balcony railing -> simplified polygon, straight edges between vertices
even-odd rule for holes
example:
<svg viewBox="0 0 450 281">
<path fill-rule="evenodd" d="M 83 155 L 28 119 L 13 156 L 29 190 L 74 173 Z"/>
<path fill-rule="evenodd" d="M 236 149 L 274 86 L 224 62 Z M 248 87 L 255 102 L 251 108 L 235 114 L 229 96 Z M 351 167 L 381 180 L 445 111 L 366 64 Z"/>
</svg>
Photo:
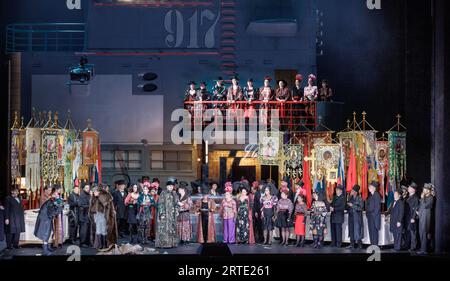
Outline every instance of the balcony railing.
<svg viewBox="0 0 450 281">
<path fill-rule="evenodd" d="M 184 101 L 185 108 L 191 112 L 192 118 L 192 122 L 200 122 L 204 127 L 212 123 L 203 120 L 203 114 L 205 110 L 210 109 L 219 111 L 224 121 L 223 125 L 227 125 L 227 117 L 231 114 L 234 119 L 237 119 L 237 122 L 245 122 L 245 125 L 257 125 L 264 122 L 271 126 L 273 116 L 271 110 L 278 110 L 276 116 L 281 130 L 288 130 L 292 132 L 303 131 L 306 129 L 313 129 L 317 127 L 317 102 L 289 101 L 284 102 L 278 101 L 254 101 L 250 102 L 244 101 L 237 101 L 233 102 L 223 101 Z M 261 114 L 263 109 L 267 115 Z M 234 122 L 235 125 L 242 125 Z M 198 116 L 200 112 L 202 116 Z"/>
<path fill-rule="evenodd" d="M 84 51 L 86 46 L 86 27 L 84 23 L 17 23 L 13 24 L 9 24 L 6 29 L 6 53 L 19 52 L 75 52 Z"/>
</svg>

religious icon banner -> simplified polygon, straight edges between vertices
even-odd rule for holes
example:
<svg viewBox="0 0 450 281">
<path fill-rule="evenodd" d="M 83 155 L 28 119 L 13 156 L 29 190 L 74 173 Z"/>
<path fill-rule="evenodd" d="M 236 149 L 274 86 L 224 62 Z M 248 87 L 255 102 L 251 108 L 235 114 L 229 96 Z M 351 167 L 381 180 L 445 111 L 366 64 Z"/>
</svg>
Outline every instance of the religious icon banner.
<svg viewBox="0 0 450 281">
<path fill-rule="evenodd" d="M 84 131 L 83 134 L 83 153 L 82 151 L 83 159 L 83 165 L 95 165 L 96 161 L 98 158 L 98 133 L 94 131 Z"/>
<path fill-rule="evenodd" d="M 316 161 L 316 175 L 320 169 L 322 173 L 325 177 L 327 182 L 335 184 L 338 179 L 338 168 L 341 150 L 341 146 L 338 144 L 318 144 L 314 146 Z"/>
<path fill-rule="evenodd" d="M 283 148 L 284 153 L 283 162 L 284 171 L 285 175 L 292 179 L 303 178 L 303 145 L 293 144 L 289 144 L 284 146 L 284 150 Z"/>
<path fill-rule="evenodd" d="M 57 165 L 60 166 L 64 166 L 65 164 L 65 140 L 66 130 L 59 130 L 57 134 L 57 158 Z"/>
<path fill-rule="evenodd" d="M 34 192 L 40 188 L 40 182 L 41 178 L 40 169 L 40 159 L 41 137 L 41 128 L 26 128 L 26 161 L 25 180 L 27 188 Z"/>
<path fill-rule="evenodd" d="M 56 149 L 57 141 L 57 130 L 43 130 L 42 135 L 42 144 L 41 149 L 42 153 L 41 158 L 41 178 L 45 181 L 56 182 L 59 177 L 59 173 L 57 165 L 57 147 Z"/>
<path fill-rule="evenodd" d="M 82 141 L 77 139 L 74 143 L 74 152 L 73 150 L 74 156 L 73 154 L 74 158 L 72 165 L 72 183 L 77 177 L 78 179 L 78 172 L 79 168 L 82 164 Z"/>
<path fill-rule="evenodd" d="M 258 158 L 261 165 L 277 166 L 280 165 L 281 156 L 283 155 L 282 149 L 283 137 L 283 133 L 279 132 L 263 132 L 265 133 L 260 133 L 259 138 L 259 143 Z"/>
<path fill-rule="evenodd" d="M 26 134 L 25 129 L 22 128 L 18 130 L 18 139 L 19 165 L 22 166 L 26 164 Z"/>
<path fill-rule="evenodd" d="M 392 131 L 388 133 L 389 151 L 389 175 L 390 179 L 394 181 L 398 184 L 406 175 L 406 132 L 400 132 Z"/>
<path fill-rule="evenodd" d="M 19 152 L 20 154 L 19 148 L 20 144 L 19 143 L 19 130 L 17 129 L 13 129 L 11 135 L 11 160 L 10 158 L 11 164 L 10 162 L 11 168 L 11 178 L 13 182 L 16 182 L 16 179 L 21 177 L 19 159 Z"/>
<path fill-rule="evenodd" d="M 64 164 L 64 184 L 66 192 L 70 193 L 73 188 L 73 164 L 75 157 L 75 148 L 74 144 L 76 136 L 76 132 L 73 130 L 68 130 L 66 131 L 65 132 L 65 142 L 64 149 L 65 151 L 64 155 L 65 159 Z"/>
</svg>

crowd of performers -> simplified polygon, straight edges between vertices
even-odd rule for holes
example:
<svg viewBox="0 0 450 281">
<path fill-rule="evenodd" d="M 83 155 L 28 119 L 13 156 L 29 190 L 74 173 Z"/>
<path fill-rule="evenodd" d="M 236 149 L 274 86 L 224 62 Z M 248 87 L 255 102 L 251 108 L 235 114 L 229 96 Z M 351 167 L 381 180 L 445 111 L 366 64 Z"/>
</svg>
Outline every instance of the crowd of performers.
<svg viewBox="0 0 450 281">
<path fill-rule="evenodd" d="M 280 109 L 282 118 L 287 117 L 287 110 L 294 109 L 292 113 L 303 114 L 310 114 L 309 107 L 303 108 L 297 107 L 286 108 L 283 102 L 303 102 L 305 103 L 317 101 L 332 101 L 333 92 L 327 80 L 322 80 L 321 87 L 315 85 L 317 78 L 312 74 L 308 75 L 307 86 L 303 86 L 303 75 L 297 74 L 295 78 L 295 84 L 291 89 L 285 80 L 281 80 L 277 81 L 277 85 L 274 89 L 271 84 L 272 78 L 268 76 L 264 77 L 263 85 L 260 87 L 254 86 L 254 79 L 248 79 L 244 88 L 239 85 L 240 80 L 238 76 L 230 77 L 231 85 L 227 86 L 223 78 L 219 77 L 215 80 L 215 84 L 209 91 L 206 82 L 201 82 L 198 88 L 196 82 L 193 81 L 189 82 L 189 87 L 185 93 L 185 102 L 191 102 L 184 105 L 187 110 L 194 111 L 196 105 L 192 102 L 209 102 L 204 105 L 200 105 L 200 109 L 212 108 L 224 110 L 229 109 L 240 108 L 245 110 L 246 117 L 250 117 L 247 109 L 261 109 L 276 108 Z M 276 107 L 267 103 L 273 101 L 281 102 Z M 237 105 L 236 102 L 244 102 Z M 254 102 L 259 100 L 259 104 Z"/>
<path fill-rule="evenodd" d="M 297 179 L 292 189 L 284 180 L 278 189 L 271 180 L 250 183 L 244 179 L 236 183 L 227 182 L 222 190 L 217 183 L 193 185 L 170 177 L 163 188 L 157 178 L 143 177 L 138 183 L 130 186 L 128 190 L 124 181 L 116 181 L 114 188 L 104 184 L 92 185 L 86 184 L 81 188 L 76 186 L 65 201 L 61 196 L 61 186 L 56 185 L 46 189 L 33 234 L 43 241 L 43 254 L 48 255 L 63 244 L 63 204 L 69 204 L 69 242 L 84 247 L 94 247 L 101 251 L 107 251 L 117 244 L 119 238 L 126 239 L 132 244 L 148 244 L 149 240 L 154 241 L 156 248 L 172 248 L 184 243 L 212 243 L 216 242 L 272 245 L 274 228 L 279 228 L 281 246 L 291 246 L 289 239 L 293 233 L 296 238 L 294 246 L 304 248 L 306 232 L 311 232 L 313 239 L 312 248 L 324 247 L 324 237 L 330 230 L 332 247 L 342 247 L 344 213 L 348 213 L 348 231 L 351 242 L 348 249 L 361 249 L 363 237 L 363 210 L 367 216 L 370 244 L 379 245 L 378 235 L 382 221 L 381 200 L 377 181 L 369 185 L 369 197 L 364 202 L 360 194 L 360 187 L 356 184 L 348 194 L 338 185 L 331 201 L 327 200 L 324 191 L 313 190 L 312 201 L 308 204 L 303 182 Z M 421 189 L 412 181 L 400 190 L 395 190 L 394 199 L 385 215 L 390 218 L 390 230 L 394 238 L 394 251 L 407 250 L 425 253 L 433 249 L 435 191 L 433 184 L 425 184 Z M 19 248 L 19 234 L 25 231 L 24 212 L 17 189 L 13 189 L 0 208 L 0 241 L 6 240 L 8 249 Z M 223 241 L 217 241 L 215 214 L 219 214 L 223 224 Z M 193 237 L 191 214 L 198 216 L 197 237 Z M 331 215 L 329 227 L 327 223 L 327 214 Z M 223 198 L 219 203 L 216 198 Z"/>
</svg>

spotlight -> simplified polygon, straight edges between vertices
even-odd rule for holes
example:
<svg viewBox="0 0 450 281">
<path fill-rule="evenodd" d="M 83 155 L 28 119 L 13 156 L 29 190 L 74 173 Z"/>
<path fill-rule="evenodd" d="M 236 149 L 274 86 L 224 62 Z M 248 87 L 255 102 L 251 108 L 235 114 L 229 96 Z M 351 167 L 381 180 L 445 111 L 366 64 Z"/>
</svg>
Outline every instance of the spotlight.
<svg viewBox="0 0 450 281">
<path fill-rule="evenodd" d="M 88 61 L 86 57 L 82 57 L 81 56 L 79 65 L 71 67 L 70 66 L 69 73 L 71 82 L 72 81 L 79 82 L 83 84 L 87 83 L 93 78 L 94 74 L 94 65 L 92 64 L 88 64 Z"/>
</svg>

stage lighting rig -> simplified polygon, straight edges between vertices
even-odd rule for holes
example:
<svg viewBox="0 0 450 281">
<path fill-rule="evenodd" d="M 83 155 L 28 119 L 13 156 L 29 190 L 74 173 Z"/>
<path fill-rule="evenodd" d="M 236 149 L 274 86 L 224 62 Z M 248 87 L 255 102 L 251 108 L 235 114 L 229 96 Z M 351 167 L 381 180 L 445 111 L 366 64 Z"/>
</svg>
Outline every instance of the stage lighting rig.
<svg viewBox="0 0 450 281">
<path fill-rule="evenodd" d="M 94 65 L 92 64 L 88 64 L 88 59 L 84 56 L 80 58 L 80 63 L 76 66 L 71 66 L 69 70 L 70 80 L 69 84 L 88 84 L 91 79 L 93 79 L 94 75 Z"/>
</svg>

